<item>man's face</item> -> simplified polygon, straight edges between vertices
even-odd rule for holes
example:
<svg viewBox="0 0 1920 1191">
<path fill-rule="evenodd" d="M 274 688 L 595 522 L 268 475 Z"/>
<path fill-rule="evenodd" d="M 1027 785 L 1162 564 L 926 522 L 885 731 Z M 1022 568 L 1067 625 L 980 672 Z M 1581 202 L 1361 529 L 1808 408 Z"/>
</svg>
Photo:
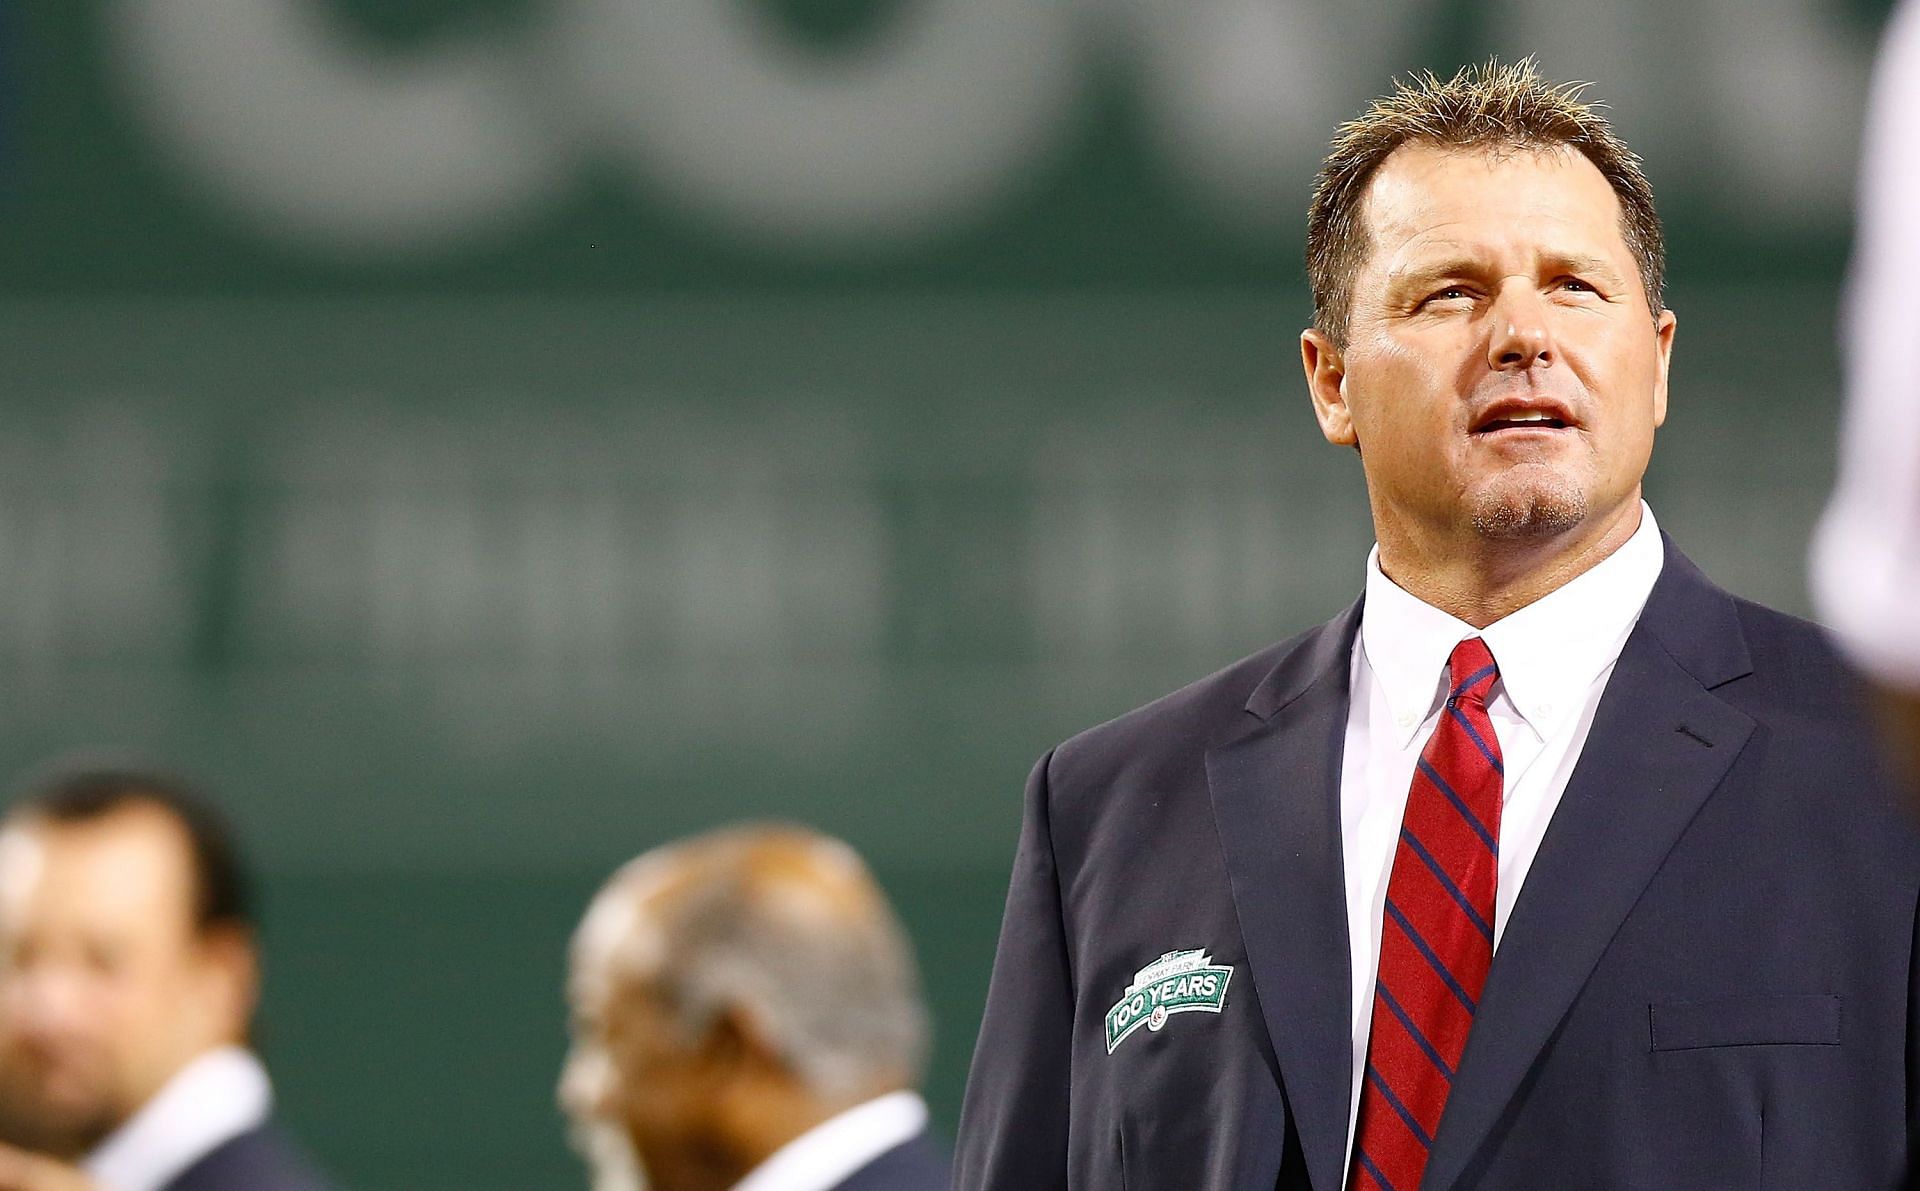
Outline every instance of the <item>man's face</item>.
<svg viewBox="0 0 1920 1191">
<path fill-rule="evenodd" d="M 611 1191 L 651 1184 L 659 1191 L 702 1186 L 701 1151 L 724 1089 L 704 1054 L 674 1030 L 667 1010 L 649 990 L 645 974 L 664 960 L 664 946 L 650 922 L 649 900 L 616 885 L 595 901 L 575 937 L 569 988 L 572 1041 L 560 1081 L 559 1099 L 572 1123 L 576 1144 L 593 1169 L 595 1191 Z"/>
<path fill-rule="evenodd" d="M 1466 540 L 1579 538 L 1635 522 L 1640 483 L 1664 409 L 1674 317 L 1652 312 L 1621 228 L 1619 202 L 1599 170 L 1573 149 L 1490 152 L 1412 144 L 1395 151 L 1374 175 L 1362 211 L 1372 250 L 1354 278 L 1348 343 L 1341 350 L 1311 331 L 1303 348 L 1319 421 L 1329 442 L 1359 446 L 1381 543 L 1443 548 Z"/>
<path fill-rule="evenodd" d="M 18 1135 L 11 1139 L 51 1153 L 77 1157 L 122 1122 L 203 1046 L 223 997 L 191 918 L 191 875 L 184 832 L 163 813 L 136 806 L 90 822 L 67 825 L 23 821 L 0 830 L 0 1128 Z"/>
</svg>

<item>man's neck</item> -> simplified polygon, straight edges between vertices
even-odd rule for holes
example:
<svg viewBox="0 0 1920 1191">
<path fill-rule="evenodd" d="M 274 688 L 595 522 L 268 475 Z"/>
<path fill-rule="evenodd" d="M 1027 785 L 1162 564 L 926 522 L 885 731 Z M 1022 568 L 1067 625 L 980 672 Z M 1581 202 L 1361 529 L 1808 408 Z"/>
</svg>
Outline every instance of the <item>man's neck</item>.
<svg viewBox="0 0 1920 1191">
<path fill-rule="evenodd" d="M 739 1151 L 747 1157 L 747 1165 L 737 1173 L 743 1176 L 788 1144 L 848 1110 L 902 1086 L 894 1081 L 882 1081 L 854 1092 L 835 1097 L 822 1097 L 797 1084 L 784 1086 L 765 1095 L 756 1102 L 753 1111 L 735 1122 L 735 1135 L 740 1141 Z"/>
<path fill-rule="evenodd" d="M 905 1143 L 926 1129 L 926 1106 L 917 1094 L 903 1088 L 849 1106 L 789 1141 L 765 1159 L 733 1191 L 830 1191 L 883 1153 Z"/>
<path fill-rule="evenodd" d="M 1479 535 L 1435 541 L 1379 527 L 1379 562 L 1382 572 L 1398 586 L 1423 602 L 1481 629 L 1553 592 L 1605 560 L 1630 539 L 1641 523 L 1638 492 L 1621 510 L 1597 526 L 1584 524 L 1565 534 L 1532 538 L 1489 538 Z"/>
<path fill-rule="evenodd" d="M 652 1181 L 662 1191 L 717 1191 L 735 1186 L 786 1145 L 879 1092 L 866 1092 L 835 1099 L 821 1099 L 797 1081 L 768 1080 L 734 1092 L 704 1132 L 679 1140 L 690 1143 L 676 1146 L 673 1152 L 650 1158 Z"/>
<path fill-rule="evenodd" d="M 237 1046 L 216 1047 L 183 1066 L 110 1136 L 88 1154 L 82 1166 L 100 1185 L 149 1191 L 168 1185 L 176 1175 L 217 1147 L 266 1121 L 271 1108 L 271 1086 L 263 1068 L 251 1053 Z"/>
</svg>

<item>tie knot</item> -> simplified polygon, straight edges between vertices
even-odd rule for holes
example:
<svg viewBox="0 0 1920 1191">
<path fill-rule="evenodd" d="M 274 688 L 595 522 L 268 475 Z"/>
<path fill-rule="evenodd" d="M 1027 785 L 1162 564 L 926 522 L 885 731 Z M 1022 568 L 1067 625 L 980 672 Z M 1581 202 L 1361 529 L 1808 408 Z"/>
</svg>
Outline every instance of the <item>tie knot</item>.
<svg viewBox="0 0 1920 1191">
<path fill-rule="evenodd" d="M 1456 645 L 1449 658 L 1450 700 L 1469 700 L 1483 705 L 1494 681 L 1498 678 L 1497 666 L 1489 649 L 1480 637 L 1464 639 Z"/>
</svg>

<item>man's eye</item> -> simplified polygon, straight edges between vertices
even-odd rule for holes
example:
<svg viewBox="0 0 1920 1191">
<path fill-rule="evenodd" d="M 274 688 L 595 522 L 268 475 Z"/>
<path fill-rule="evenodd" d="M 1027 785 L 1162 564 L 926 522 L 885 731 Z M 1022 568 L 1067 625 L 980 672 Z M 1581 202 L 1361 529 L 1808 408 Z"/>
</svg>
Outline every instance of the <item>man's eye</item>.
<svg viewBox="0 0 1920 1191">
<path fill-rule="evenodd" d="M 1423 300 L 1422 305 L 1443 301 L 1464 300 L 1471 300 L 1472 296 L 1469 290 L 1461 286 L 1447 286 L 1436 291 Z"/>
<path fill-rule="evenodd" d="M 1562 279 L 1560 283 L 1561 287 L 1575 292 L 1596 293 L 1597 289 L 1589 283 L 1579 278 L 1568 277 Z"/>
</svg>

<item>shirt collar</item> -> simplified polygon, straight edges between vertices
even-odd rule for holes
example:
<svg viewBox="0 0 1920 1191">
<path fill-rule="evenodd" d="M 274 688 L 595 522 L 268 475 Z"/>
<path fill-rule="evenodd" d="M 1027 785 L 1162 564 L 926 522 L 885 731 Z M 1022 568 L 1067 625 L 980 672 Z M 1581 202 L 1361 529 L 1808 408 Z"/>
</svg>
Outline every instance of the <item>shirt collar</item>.
<svg viewBox="0 0 1920 1191">
<path fill-rule="evenodd" d="M 1442 697 L 1448 656 L 1460 641 L 1477 635 L 1484 640 L 1500 669 L 1500 685 L 1516 713 L 1543 741 L 1582 705 L 1590 685 L 1619 655 L 1661 570 L 1665 553 L 1651 509 L 1642 501 L 1640 524 L 1629 540 L 1596 565 L 1554 591 L 1481 630 L 1414 597 L 1387 578 L 1379 567 L 1377 546 L 1370 552 L 1360 637 L 1366 661 L 1380 687 L 1392 717 L 1390 728 L 1404 749 Z"/>
<path fill-rule="evenodd" d="M 265 1123 L 271 1109 L 271 1086 L 264 1068 L 252 1053 L 235 1045 L 212 1050 L 191 1061 L 85 1159 L 82 1169 L 107 1191 L 157 1191 L 218 1146 Z"/>
<path fill-rule="evenodd" d="M 737 1184 L 733 1191 L 828 1191 L 887 1151 L 915 1137 L 927 1127 L 928 1109 L 920 1096 L 912 1091 L 898 1091 L 864 1102 L 825 1121 L 781 1147 Z"/>
</svg>

